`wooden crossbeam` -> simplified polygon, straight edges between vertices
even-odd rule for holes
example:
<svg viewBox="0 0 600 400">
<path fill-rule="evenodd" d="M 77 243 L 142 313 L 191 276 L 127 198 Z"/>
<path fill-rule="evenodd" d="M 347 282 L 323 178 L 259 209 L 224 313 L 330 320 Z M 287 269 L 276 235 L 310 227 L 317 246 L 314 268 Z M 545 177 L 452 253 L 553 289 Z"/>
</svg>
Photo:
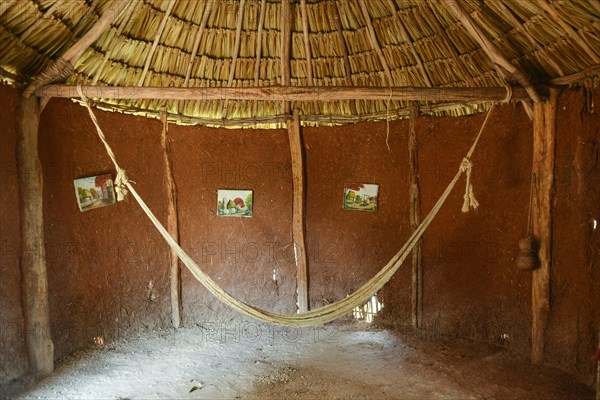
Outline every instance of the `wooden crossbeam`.
<svg viewBox="0 0 600 400">
<path fill-rule="evenodd" d="M 417 101 L 437 101 L 441 102 L 460 101 L 503 101 L 506 97 L 506 88 L 500 87 L 446 87 L 434 88 L 412 87 L 354 87 L 277 86 L 236 88 L 208 87 L 179 88 L 171 87 L 136 87 L 114 86 L 82 86 L 85 95 L 90 98 L 125 99 L 205 100 L 222 100 L 227 99 L 238 100 L 287 101 L 338 101 L 342 100 Z M 72 85 L 49 85 L 37 90 L 35 94 L 40 97 L 79 98 L 77 87 Z M 512 95 L 512 100 L 521 100 L 530 98 L 524 88 L 513 88 Z"/>
</svg>

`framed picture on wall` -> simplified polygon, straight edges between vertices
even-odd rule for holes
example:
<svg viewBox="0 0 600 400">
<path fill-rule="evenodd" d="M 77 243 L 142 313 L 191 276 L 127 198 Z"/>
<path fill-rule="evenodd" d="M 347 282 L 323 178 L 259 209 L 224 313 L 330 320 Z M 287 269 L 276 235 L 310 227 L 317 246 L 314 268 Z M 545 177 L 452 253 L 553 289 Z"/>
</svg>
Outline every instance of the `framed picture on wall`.
<svg viewBox="0 0 600 400">
<path fill-rule="evenodd" d="M 252 217 L 253 213 L 253 190 L 229 189 L 219 189 L 217 192 L 217 215 L 224 217 Z"/>
<path fill-rule="evenodd" d="M 112 176 L 109 173 L 104 175 L 101 175 L 81 178 L 74 180 L 75 189 L 78 206 L 80 211 L 88 211 L 92 209 L 103 207 L 109 205 L 114 204 L 116 200 Z"/>
<path fill-rule="evenodd" d="M 379 184 L 362 183 L 354 183 L 352 184 L 346 184 L 344 189 L 343 198 L 343 208 L 347 210 L 372 211 L 376 211 L 378 206 L 378 198 Z"/>
</svg>

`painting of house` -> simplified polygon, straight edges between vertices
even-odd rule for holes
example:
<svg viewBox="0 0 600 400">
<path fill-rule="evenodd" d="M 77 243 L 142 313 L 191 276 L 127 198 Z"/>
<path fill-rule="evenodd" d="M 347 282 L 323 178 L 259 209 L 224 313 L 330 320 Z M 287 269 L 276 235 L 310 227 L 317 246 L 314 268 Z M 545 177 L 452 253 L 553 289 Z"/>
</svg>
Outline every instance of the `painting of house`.
<svg viewBox="0 0 600 400">
<path fill-rule="evenodd" d="M 368 184 L 347 184 L 344 189 L 343 208 L 348 210 L 377 211 L 379 184 Z"/>
<path fill-rule="evenodd" d="M 77 203 L 80 211 L 85 211 L 110 205 L 115 203 L 115 196 L 112 176 L 109 173 L 104 175 L 101 175 L 81 178 L 74 180 Z"/>
<path fill-rule="evenodd" d="M 217 192 L 217 215 L 224 217 L 252 217 L 253 209 L 253 190 L 241 190 L 219 189 Z"/>
</svg>

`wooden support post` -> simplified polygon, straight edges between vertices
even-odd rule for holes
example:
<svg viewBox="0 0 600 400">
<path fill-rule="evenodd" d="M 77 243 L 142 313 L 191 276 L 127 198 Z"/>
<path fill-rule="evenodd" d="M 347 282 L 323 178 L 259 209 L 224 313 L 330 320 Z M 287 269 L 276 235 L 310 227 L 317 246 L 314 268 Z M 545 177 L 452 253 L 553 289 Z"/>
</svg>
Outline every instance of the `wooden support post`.
<svg viewBox="0 0 600 400">
<path fill-rule="evenodd" d="M 161 137 L 161 145 L 163 149 L 163 153 L 167 194 L 167 221 L 166 228 L 175 241 L 179 242 L 178 218 L 177 205 L 177 194 L 176 187 L 173 175 L 172 158 L 172 153 L 170 143 L 168 139 L 168 125 L 166 112 L 164 109 L 161 113 L 161 119 L 163 126 Z M 170 281 L 170 295 L 171 303 L 172 323 L 174 328 L 179 328 L 181 325 L 181 275 L 177 253 L 173 249 L 170 252 L 170 267 L 169 271 Z"/>
<path fill-rule="evenodd" d="M 409 157 L 409 191 L 410 223 L 413 231 L 417 229 L 421 222 L 420 213 L 420 190 L 418 178 L 419 174 L 418 153 L 418 146 L 416 132 L 416 120 L 419 114 L 419 106 L 417 102 L 411 102 L 410 110 L 408 151 Z M 423 290 L 422 279 L 422 259 L 421 240 L 415 246 L 412 252 L 412 296 L 411 300 L 412 306 L 412 325 L 416 330 L 422 326 L 422 294 Z"/>
<path fill-rule="evenodd" d="M 296 109 L 293 114 L 293 120 L 288 120 L 288 132 L 291 155 L 291 161 L 293 180 L 293 234 L 294 250 L 297 269 L 297 299 L 299 312 L 305 312 L 309 310 L 308 291 L 308 263 L 305 243 L 304 220 L 304 157 L 303 144 L 301 133 L 299 111 Z"/>
<path fill-rule="evenodd" d="M 533 222 L 533 234 L 537 241 L 538 245 L 539 268 L 532 272 L 532 349 L 531 358 L 533 364 L 542 364 L 544 360 L 545 333 L 550 309 L 550 283 L 552 259 L 552 216 L 555 152 L 556 114 L 558 103 L 558 93 L 557 89 L 551 89 L 549 100 L 534 104 L 533 125 L 533 160 L 532 171 L 535 177 L 534 201 L 532 210 Z"/>
<path fill-rule="evenodd" d="M 597 360 L 596 363 L 597 374 L 596 377 L 596 400 L 600 400 L 600 360 Z M 599 337 L 598 350 L 596 351 L 600 351 L 600 331 L 599 333 Z"/>
<path fill-rule="evenodd" d="M 54 350 L 50 328 L 47 274 L 45 252 L 43 218 L 43 180 L 41 167 L 38 155 L 38 131 L 40 110 L 38 98 L 32 96 L 28 98 L 22 97 L 18 119 L 18 148 L 17 152 L 21 223 L 21 297 L 25 326 L 25 337 L 30 373 L 51 373 L 54 369 Z"/>
</svg>

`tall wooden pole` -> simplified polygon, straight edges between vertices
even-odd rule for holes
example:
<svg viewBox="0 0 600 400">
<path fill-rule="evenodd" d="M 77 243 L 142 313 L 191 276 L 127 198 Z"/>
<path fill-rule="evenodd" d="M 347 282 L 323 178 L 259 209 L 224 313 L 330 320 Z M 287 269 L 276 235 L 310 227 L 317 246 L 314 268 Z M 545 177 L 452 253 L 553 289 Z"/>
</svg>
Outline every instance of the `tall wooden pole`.
<svg viewBox="0 0 600 400">
<path fill-rule="evenodd" d="M 40 110 L 39 101 L 36 97 L 22 97 L 18 119 L 18 147 L 17 152 L 20 204 L 21 230 L 21 297 L 25 326 L 25 337 L 30 373 L 51 373 L 54 368 L 54 347 L 51 337 L 49 311 L 47 274 L 45 252 L 43 218 L 43 180 L 41 166 L 38 156 L 38 131 Z"/>
<path fill-rule="evenodd" d="M 409 191 L 410 223 L 413 231 L 417 229 L 421 222 L 420 213 L 420 189 L 418 179 L 419 174 L 418 155 L 418 146 L 416 132 L 416 120 L 419 114 L 419 107 L 417 102 L 411 102 L 410 110 L 408 152 L 409 154 Z M 415 246 L 412 252 L 412 296 L 411 300 L 412 308 L 412 325 L 416 330 L 422 326 L 422 304 L 423 288 L 422 279 L 423 275 L 422 268 L 422 259 L 421 240 Z"/>
<path fill-rule="evenodd" d="M 596 378 L 596 400 L 600 400 L 600 359 L 597 359 L 596 364 L 597 373 Z M 598 350 L 600 353 L 600 333 L 599 331 L 599 337 Z"/>
<path fill-rule="evenodd" d="M 554 180 L 556 117 L 558 102 L 558 90 L 551 88 L 550 99 L 539 103 L 534 103 L 533 126 L 533 162 L 532 169 L 535 179 L 534 199 L 532 208 L 533 224 L 533 233 L 538 245 L 539 268 L 532 272 L 532 349 L 531 358 L 533 364 L 542 364 L 544 360 L 545 334 L 550 310 L 551 289 L 550 285 L 552 258 L 552 231 L 553 219 L 552 215 Z"/>
<path fill-rule="evenodd" d="M 305 312 L 309 310 L 308 289 L 308 263 L 305 242 L 304 209 L 304 203 L 305 199 L 304 190 L 304 155 L 299 113 L 297 109 L 293 112 L 293 119 L 288 122 L 288 131 L 291 155 L 291 161 L 293 181 L 293 237 L 294 249 L 297 271 L 297 291 L 298 311 Z"/>
<path fill-rule="evenodd" d="M 163 155 L 165 170 L 165 182 L 167 193 L 167 230 L 175 241 L 179 241 L 178 219 L 177 206 L 177 194 L 176 187 L 173 175 L 172 159 L 172 155 L 170 143 L 168 139 L 168 125 L 166 111 L 161 111 L 161 120 L 163 127 L 161 137 L 161 145 L 163 149 Z M 173 328 L 179 328 L 181 325 L 181 276 L 178 257 L 176 251 L 170 250 L 170 266 L 169 270 L 170 282 L 170 292 L 172 319 Z"/>
</svg>

